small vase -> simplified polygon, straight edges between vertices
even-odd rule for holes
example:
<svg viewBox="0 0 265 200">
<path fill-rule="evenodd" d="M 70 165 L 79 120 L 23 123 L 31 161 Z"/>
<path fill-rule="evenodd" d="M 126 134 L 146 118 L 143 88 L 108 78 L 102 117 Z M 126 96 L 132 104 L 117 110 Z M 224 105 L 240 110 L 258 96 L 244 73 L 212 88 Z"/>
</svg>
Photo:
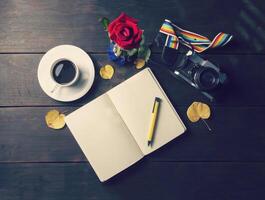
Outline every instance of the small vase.
<svg viewBox="0 0 265 200">
<path fill-rule="evenodd" d="M 133 62 L 136 58 L 137 57 L 136 54 L 132 55 L 128 55 L 127 51 L 122 49 L 118 47 L 115 43 L 111 42 L 108 49 L 107 48 L 108 55 L 110 60 L 113 61 L 119 65 L 122 66 L 129 63 Z"/>
</svg>

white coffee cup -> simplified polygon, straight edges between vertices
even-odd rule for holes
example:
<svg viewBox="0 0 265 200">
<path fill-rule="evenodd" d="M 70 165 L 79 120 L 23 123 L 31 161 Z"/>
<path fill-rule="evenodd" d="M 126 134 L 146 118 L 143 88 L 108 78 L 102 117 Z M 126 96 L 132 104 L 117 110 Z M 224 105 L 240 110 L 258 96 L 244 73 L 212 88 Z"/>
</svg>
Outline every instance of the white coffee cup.
<svg viewBox="0 0 265 200">
<path fill-rule="evenodd" d="M 50 72 L 50 75 L 55 84 L 54 87 L 51 91 L 51 93 L 52 93 L 57 89 L 61 87 L 67 87 L 72 85 L 77 82 L 78 79 L 80 74 L 80 71 L 76 64 L 70 60 L 65 58 L 61 58 L 56 60 L 55 60 L 52 65 Z M 59 75 L 63 69 L 64 68 L 64 70 L 68 70 L 65 67 L 73 67 L 74 71 L 71 73 L 75 73 L 75 74 L 72 78 L 71 76 L 71 80 L 64 82 L 60 82 L 59 80 L 56 80 L 54 72 L 54 70 L 57 70 L 58 77 L 56 78 L 58 79 Z M 63 75 L 61 75 L 61 80 L 62 78 L 63 80 Z M 57 69 L 54 68 L 56 67 Z M 66 64 L 67 62 L 67 66 Z"/>
</svg>

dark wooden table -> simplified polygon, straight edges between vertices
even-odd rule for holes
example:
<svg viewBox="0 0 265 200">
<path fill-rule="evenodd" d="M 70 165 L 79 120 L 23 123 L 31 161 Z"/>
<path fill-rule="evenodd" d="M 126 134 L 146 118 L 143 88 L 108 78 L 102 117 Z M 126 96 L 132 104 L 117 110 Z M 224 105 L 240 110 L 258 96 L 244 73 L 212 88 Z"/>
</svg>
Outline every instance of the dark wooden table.
<svg viewBox="0 0 265 200">
<path fill-rule="evenodd" d="M 184 1 L 170 0 L 166 1 L 150 0 L 140 1 L 80 0 L 0 0 L 0 7 L 0 200 L 26 199 L 64 200 L 71 199 L 195 199 L 223 200 L 264 199 L 265 191 L 265 58 L 264 1 L 240 0 L 216 0 Z M 76 109 L 138 72 L 133 66 L 118 67 L 114 64 L 116 71 L 114 78 L 108 81 L 102 80 L 98 74 L 99 67 L 110 62 L 106 56 L 107 38 L 97 19 L 104 16 L 114 19 L 122 10 L 140 20 L 140 27 L 144 28 L 146 36 L 150 42 L 157 32 L 164 18 L 172 19 L 181 26 L 199 33 L 212 36 L 220 31 L 234 34 L 234 41 L 224 48 L 209 51 L 203 55 L 227 72 L 231 80 L 228 93 L 222 101 L 210 104 L 212 109 L 212 118 L 208 121 L 214 132 L 209 134 L 203 123 L 190 123 L 185 114 L 188 105 L 194 101 L 208 101 L 202 95 L 181 81 L 175 79 L 162 66 L 150 65 L 188 129 L 187 133 L 150 155 L 134 166 L 105 183 L 100 183 L 76 142 L 67 128 L 57 131 L 47 128 L 44 118 L 46 112 L 54 108 L 68 112 Z M 43 54 L 53 47 L 62 44 L 72 44 L 80 47 L 90 54 L 96 66 L 96 80 L 92 90 L 83 99 L 70 103 L 57 102 L 46 96 L 39 86 L 37 78 L 37 66 Z"/>
</svg>

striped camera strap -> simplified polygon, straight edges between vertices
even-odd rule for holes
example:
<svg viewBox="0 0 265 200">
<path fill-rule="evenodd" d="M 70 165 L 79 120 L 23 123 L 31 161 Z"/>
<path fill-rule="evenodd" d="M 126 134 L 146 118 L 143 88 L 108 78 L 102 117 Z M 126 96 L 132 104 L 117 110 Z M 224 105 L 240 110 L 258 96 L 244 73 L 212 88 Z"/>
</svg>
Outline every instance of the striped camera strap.
<svg viewBox="0 0 265 200">
<path fill-rule="evenodd" d="M 176 49 L 178 49 L 179 42 L 184 45 L 190 48 L 195 50 L 196 52 L 200 53 L 210 48 L 214 48 L 223 46 L 227 44 L 232 38 L 233 37 L 232 35 L 221 32 L 215 36 L 215 37 L 212 41 L 210 40 L 206 37 L 193 32 L 188 31 L 181 28 L 176 25 L 169 20 L 165 19 L 165 20 L 160 29 L 160 32 L 167 35 L 165 46 Z"/>
</svg>

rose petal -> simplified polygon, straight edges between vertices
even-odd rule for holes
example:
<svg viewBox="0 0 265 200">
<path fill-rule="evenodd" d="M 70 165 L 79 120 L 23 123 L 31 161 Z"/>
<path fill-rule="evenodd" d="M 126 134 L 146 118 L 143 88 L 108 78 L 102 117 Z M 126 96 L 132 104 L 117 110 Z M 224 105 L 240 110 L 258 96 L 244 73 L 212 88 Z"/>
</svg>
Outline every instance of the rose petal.
<svg viewBox="0 0 265 200">
<path fill-rule="evenodd" d="M 114 32 L 115 32 L 116 36 L 121 40 L 126 40 L 130 39 L 133 35 L 133 33 L 131 27 L 130 27 L 125 24 L 121 24 L 117 25 L 117 27 Z"/>
<path fill-rule="evenodd" d="M 118 38 L 116 41 L 119 46 L 124 49 L 127 49 L 125 50 L 131 49 L 131 44 L 134 42 L 132 40 L 124 41 L 123 41 Z"/>
<path fill-rule="evenodd" d="M 140 44 L 142 33 L 144 31 L 140 30 L 139 34 L 135 37 L 137 38 L 131 37 L 133 38 L 128 38 L 128 40 L 121 40 L 118 36 L 116 39 L 116 43 L 123 48 L 128 50 L 134 48 L 138 48 Z"/>
<path fill-rule="evenodd" d="M 122 35 L 127 38 L 128 37 L 130 37 L 132 30 L 131 32 L 131 28 L 127 27 L 124 27 L 122 31 L 121 30 L 121 35 Z"/>
<path fill-rule="evenodd" d="M 140 43 L 142 39 L 143 30 L 139 30 L 138 34 L 134 36 L 136 37 L 134 39 L 135 43 L 137 43 L 139 42 Z"/>
<path fill-rule="evenodd" d="M 133 38 L 129 38 L 128 40 L 120 40 L 120 38 L 117 38 L 116 41 L 119 46 L 127 50 L 133 48 L 134 45 L 135 47 L 133 40 Z"/>
<path fill-rule="evenodd" d="M 111 32 L 113 31 L 116 24 L 119 23 L 127 21 L 125 19 L 126 17 L 125 16 L 126 14 L 122 12 L 119 17 L 118 17 L 111 22 L 108 27 L 108 31 Z"/>
<path fill-rule="evenodd" d="M 134 34 L 138 34 L 139 30 L 140 30 L 137 24 L 132 23 L 131 21 L 128 21 L 126 22 L 127 26 L 131 27 L 132 30 Z"/>
</svg>

